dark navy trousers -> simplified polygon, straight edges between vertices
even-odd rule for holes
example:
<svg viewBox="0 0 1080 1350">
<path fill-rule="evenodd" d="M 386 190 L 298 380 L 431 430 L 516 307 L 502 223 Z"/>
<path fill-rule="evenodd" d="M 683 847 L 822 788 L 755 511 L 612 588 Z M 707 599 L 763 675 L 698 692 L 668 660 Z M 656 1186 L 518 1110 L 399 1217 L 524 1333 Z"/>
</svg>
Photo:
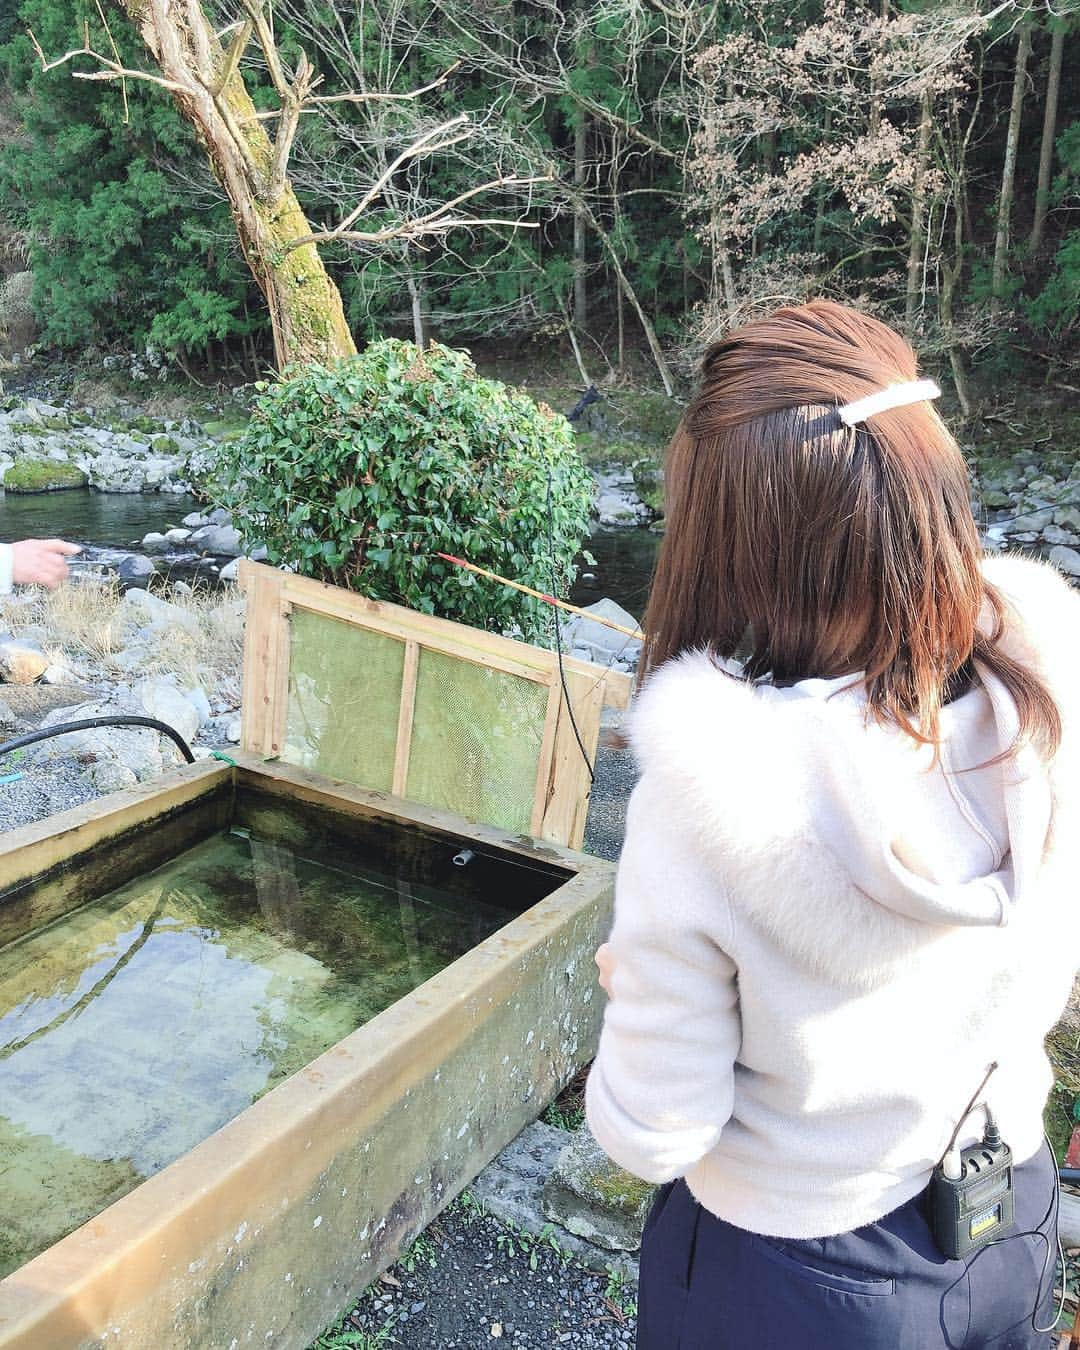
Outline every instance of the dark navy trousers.
<svg viewBox="0 0 1080 1350">
<path fill-rule="evenodd" d="M 734 1227 L 700 1207 L 682 1181 L 663 1186 L 647 1220 L 642 1242 L 637 1350 L 1051 1350 L 1051 1336 L 1035 1330 L 1052 1322 L 1057 1246 L 1056 1167 L 1047 1146 L 1014 1170 L 1017 1221 L 1002 1239 L 961 1260 L 948 1260 L 936 1249 L 927 1221 L 925 1193 L 873 1224 L 839 1236 L 808 1240 L 768 1239 Z"/>
</svg>

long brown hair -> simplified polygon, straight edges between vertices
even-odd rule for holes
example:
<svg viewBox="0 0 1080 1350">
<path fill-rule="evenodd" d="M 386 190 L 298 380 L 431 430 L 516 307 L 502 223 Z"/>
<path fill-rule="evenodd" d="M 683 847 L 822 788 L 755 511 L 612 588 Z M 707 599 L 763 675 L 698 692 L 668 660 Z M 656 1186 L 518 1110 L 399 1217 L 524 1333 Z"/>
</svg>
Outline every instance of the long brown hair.
<svg viewBox="0 0 1080 1350">
<path fill-rule="evenodd" d="M 920 742 L 937 743 L 941 702 L 980 662 L 1000 678 L 1016 701 L 1021 735 L 1052 755 L 1062 734 L 1058 711 L 1042 681 L 999 649 L 1005 613 L 1004 599 L 983 579 L 966 462 L 929 401 L 886 411 L 853 428 L 840 421 L 836 407 L 918 375 L 912 348 L 885 324 L 836 303 L 817 301 L 777 312 L 729 334 L 705 353 L 699 387 L 669 447 L 665 469 L 666 528 L 646 615 L 642 674 L 687 648 L 706 648 L 721 656 L 746 655 L 746 675 L 779 680 L 860 674 L 873 716 L 896 722 Z M 993 615 L 992 631 L 982 632 L 976 623 L 985 604 Z"/>
</svg>

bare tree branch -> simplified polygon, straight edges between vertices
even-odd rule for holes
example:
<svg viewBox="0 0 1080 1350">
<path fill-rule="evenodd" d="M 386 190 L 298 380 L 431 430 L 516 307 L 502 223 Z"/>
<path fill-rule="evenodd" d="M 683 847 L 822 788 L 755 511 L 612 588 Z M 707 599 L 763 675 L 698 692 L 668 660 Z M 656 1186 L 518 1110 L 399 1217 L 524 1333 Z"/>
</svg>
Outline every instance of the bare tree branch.
<svg viewBox="0 0 1080 1350">
<path fill-rule="evenodd" d="M 94 50 L 89 45 L 88 37 L 80 48 L 70 50 L 52 61 L 47 59 L 33 31 L 28 29 L 28 35 L 41 63 L 41 70 L 45 72 L 58 68 L 81 56 L 89 57 L 100 63 L 105 69 L 93 72 L 72 71 L 73 77 L 81 79 L 95 81 L 129 78 L 143 80 L 173 93 L 188 93 L 188 87 L 159 75 L 126 67 Z"/>
<path fill-rule="evenodd" d="M 550 177 L 520 177 L 513 175 L 490 181 L 468 190 L 427 213 L 374 231 L 353 231 L 350 226 L 360 213 L 357 209 L 338 226 L 328 231 L 317 232 L 289 241 L 284 247 L 289 250 L 311 243 L 317 244 L 339 241 L 373 244 L 395 239 L 414 240 L 430 235 L 442 234 L 454 229 L 482 227 L 538 228 L 538 223 L 504 218 L 455 217 L 448 213 L 465 201 L 487 191 L 530 186 L 551 181 Z"/>
<path fill-rule="evenodd" d="M 244 20 L 233 26 L 235 30 L 219 74 L 207 87 L 212 97 L 217 98 L 223 91 L 237 70 L 241 59 L 251 39 L 253 31 L 253 25 L 250 20 Z"/>
</svg>

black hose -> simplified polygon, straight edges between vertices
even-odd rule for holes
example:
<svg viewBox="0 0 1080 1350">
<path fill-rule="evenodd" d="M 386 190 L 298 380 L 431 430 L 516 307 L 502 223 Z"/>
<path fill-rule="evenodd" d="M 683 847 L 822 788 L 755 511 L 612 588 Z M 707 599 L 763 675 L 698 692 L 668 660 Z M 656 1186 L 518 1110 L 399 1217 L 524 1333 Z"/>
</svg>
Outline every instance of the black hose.
<svg viewBox="0 0 1080 1350">
<path fill-rule="evenodd" d="M 25 734 L 0 744 L 0 756 L 46 739 L 66 733 L 108 726 L 137 726 L 155 730 L 169 737 L 176 744 L 187 763 L 195 763 L 195 757 L 187 743 L 175 729 L 166 723 L 153 718 L 136 715 L 113 715 L 115 716 L 81 719 L 55 725 Z"/>
</svg>

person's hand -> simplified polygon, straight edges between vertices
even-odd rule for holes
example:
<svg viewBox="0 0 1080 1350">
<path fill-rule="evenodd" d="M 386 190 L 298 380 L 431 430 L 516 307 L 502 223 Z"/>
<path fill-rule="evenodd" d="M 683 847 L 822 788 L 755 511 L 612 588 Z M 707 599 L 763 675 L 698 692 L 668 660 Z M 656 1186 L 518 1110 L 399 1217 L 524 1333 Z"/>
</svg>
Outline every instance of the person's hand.
<svg viewBox="0 0 1080 1350">
<path fill-rule="evenodd" d="M 609 998 L 613 996 L 611 981 L 614 968 L 614 960 L 610 952 L 609 946 L 605 943 L 598 948 L 594 957 L 599 973 L 599 983 Z"/>
<path fill-rule="evenodd" d="M 67 558 L 82 552 L 79 546 L 59 539 L 41 540 L 28 539 L 12 544 L 12 581 L 17 584 L 41 584 L 53 590 L 68 578 Z"/>
</svg>

